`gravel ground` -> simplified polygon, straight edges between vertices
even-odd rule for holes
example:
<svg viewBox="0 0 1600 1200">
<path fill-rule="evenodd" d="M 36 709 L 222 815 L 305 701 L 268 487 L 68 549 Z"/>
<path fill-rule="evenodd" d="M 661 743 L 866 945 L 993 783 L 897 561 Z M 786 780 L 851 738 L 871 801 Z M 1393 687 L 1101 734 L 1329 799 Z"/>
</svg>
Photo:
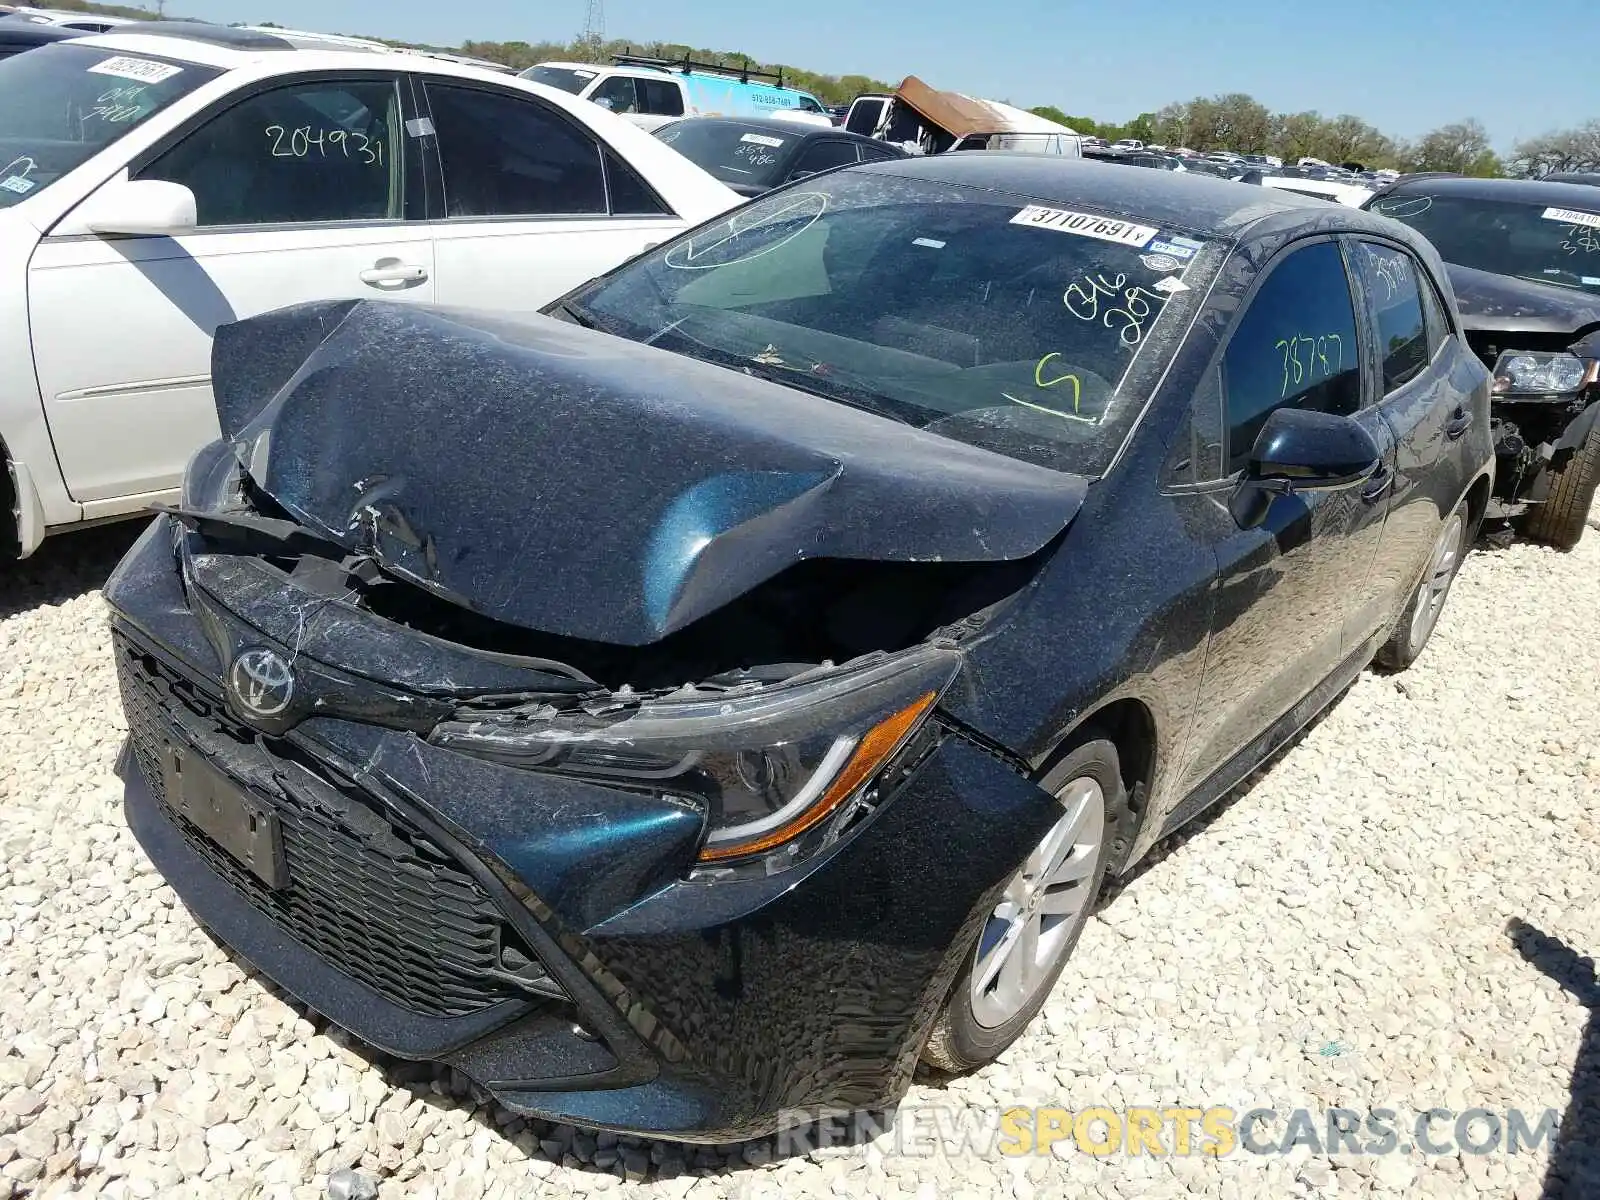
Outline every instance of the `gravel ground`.
<svg viewBox="0 0 1600 1200">
<path fill-rule="evenodd" d="M 1568 556 L 1522 543 L 1470 556 L 1431 649 L 1402 677 L 1368 674 L 1295 746 L 1195 829 L 1165 843 L 1092 921 L 1042 1020 L 996 1067 L 950 1084 L 918 1083 L 908 1102 L 953 1111 L 1016 1104 L 1273 1107 L 1572 1110 L 1553 1154 L 1349 1157 L 1312 1154 L 1191 1158 L 883 1154 L 889 1140 L 797 1157 L 760 1144 L 723 1150 L 649 1146 L 526 1122 L 475 1100 L 455 1078 L 373 1056 L 245 970 L 208 939 L 145 861 L 123 824 L 112 766 L 122 734 L 99 584 L 136 531 L 122 526 L 59 539 L 0 584 L 0 1025 L 0 1200 L 15 1194 L 312 1198 L 332 1194 L 459 1198 L 570 1195 L 623 1189 L 660 1197 L 847 1195 L 904 1197 L 1261 1195 L 1504 1196 L 1568 1195 L 1600 1197 L 1600 997 L 1591 957 L 1600 951 L 1599 533 Z"/>
</svg>

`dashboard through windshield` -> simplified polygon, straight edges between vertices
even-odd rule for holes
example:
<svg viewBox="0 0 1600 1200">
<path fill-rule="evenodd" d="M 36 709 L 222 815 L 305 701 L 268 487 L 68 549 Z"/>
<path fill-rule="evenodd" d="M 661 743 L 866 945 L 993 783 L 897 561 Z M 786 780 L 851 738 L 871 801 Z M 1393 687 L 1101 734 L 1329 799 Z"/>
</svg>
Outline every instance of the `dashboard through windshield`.
<svg viewBox="0 0 1600 1200">
<path fill-rule="evenodd" d="M 1221 245 L 1132 215 L 1092 211 L 995 191 L 854 169 L 767 196 L 650 253 L 572 296 L 560 309 L 607 332 L 797 387 L 950 437 L 1053 468 L 1094 477 L 1107 469 L 1192 317 Z"/>
<path fill-rule="evenodd" d="M 1386 195 L 1371 204 L 1371 211 L 1409 225 L 1431 240 L 1444 261 L 1483 271 L 1600 294 L 1600 195 L 1586 208 L 1415 192 Z"/>
<path fill-rule="evenodd" d="M 70 41 L 44 45 L 0 62 L 0 209 L 21 202 L 67 173 L 170 104 L 219 74 L 214 68 L 145 54 L 129 54 Z"/>
</svg>

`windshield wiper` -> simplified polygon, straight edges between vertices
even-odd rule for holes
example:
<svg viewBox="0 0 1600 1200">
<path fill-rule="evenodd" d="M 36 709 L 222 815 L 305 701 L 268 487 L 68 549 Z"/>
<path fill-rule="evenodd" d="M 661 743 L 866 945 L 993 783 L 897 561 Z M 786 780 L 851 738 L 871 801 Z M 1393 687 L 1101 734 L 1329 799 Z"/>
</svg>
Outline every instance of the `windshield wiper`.
<svg viewBox="0 0 1600 1200">
<path fill-rule="evenodd" d="M 829 368 L 829 376 L 818 375 L 812 368 L 794 367 L 781 367 L 741 360 L 736 364 L 750 375 L 884 417 L 902 424 L 917 425 L 921 423 L 905 412 L 905 407 L 871 388 L 860 384 L 847 383 L 831 377 L 836 368 Z"/>
<path fill-rule="evenodd" d="M 584 309 L 570 301 L 562 301 L 555 306 L 556 310 L 570 317 L 573 322 L 584 328 L 605 331 L 602 325 Z"/>
<path fill-rule="evenodd" d="M 912 426 L 920 425 L 920 411 L 894 401 L 872 387 L 861 377 L 827 364 L 816 363 L 793 367 L 755 361 L 750 356 L 711 345 L 682 330 L 682 320 L 655 332 L 646 344 L 669 334 L 683 344 L 673 352 L 740 371 L 750 375 Z M 835 374 L 844 374 L 859 382 L 848 382 L 835 378 Z M 824 366 L 830 374 L 820 376 L 815 369 Z"/>
<path fill-rule="evenodd" d="M 349 552 L 347 548 L 294 522 L 245 512 L 213 512 L 163 504 L 152 504 L 150 510 L 176 518 L 188 528 L 210 541 L 246 547 L 248 551 L 298 557 L 307 555 L 342 560 Z"/>
</svg>

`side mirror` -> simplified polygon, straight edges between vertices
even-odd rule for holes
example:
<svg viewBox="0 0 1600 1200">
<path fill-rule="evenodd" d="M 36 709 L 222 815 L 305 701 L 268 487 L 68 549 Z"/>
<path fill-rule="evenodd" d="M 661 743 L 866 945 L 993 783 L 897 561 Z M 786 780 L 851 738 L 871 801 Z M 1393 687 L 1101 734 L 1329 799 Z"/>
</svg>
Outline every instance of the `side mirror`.
<svg viewBox="0 0 1600 1200">
<path fill-rule="evenodd" d="M 1283 407 L 1270 414 L 1255 440 L 1242 482 L 1228 505 L 1240 528 L 1255 528 L 1264 521 L 1273 496 L 1312 491 L 1331 491 L 1354 487 L 1374 477 L 1382 469 L 1382 451 L 1364 426 L 1351 417 Z"/>
<path fill-rule="evenodd" d="M 614 103 L 610 98 L 604 97 L 593 99 L 592 102 L 598 106 L 608 110 L 614 110 Z"/>
<path fill-rule="evenodd" d="M 78 214 L 78 219 L 86 229 L 95 234 L 169 236 L 193 232 L 197 226 L 197 208 L 194 193 L 183 185 L 157 180 L 120 180 L 108 184 L 84 203 Z"/>
<path fill-rule="evenodd" d="M 1382 451 L 1364 426 L 1351 417 L 1293 408 L 1281 408 L 1271 413 L 1253 445 L 1245 480 L 1284 491 L 1335 490 L 1353 486 L 1371 478 L 1381 468 Z"/>
</svg>

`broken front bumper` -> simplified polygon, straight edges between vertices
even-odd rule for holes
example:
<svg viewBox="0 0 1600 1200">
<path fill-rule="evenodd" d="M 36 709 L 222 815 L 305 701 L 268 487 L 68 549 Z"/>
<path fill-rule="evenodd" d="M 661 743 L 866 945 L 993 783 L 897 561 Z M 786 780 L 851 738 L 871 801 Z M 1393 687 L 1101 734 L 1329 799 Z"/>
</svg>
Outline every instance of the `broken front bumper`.
<svg viewBox="0 0 1600 1200">
<path fill-rule="evenodd" d="M 907 1085 L 928 1026 L 997 890 L 1049 824 L 1055 803 L 1010 767 L 949 731 L 875 815 L 838 844 L 779 876 L 712 880 L 684 879 L 695 841 L 644 797 L 474 759 L 429 745 L 411 733 L 322 716 L 279 736 L 266 736 L 233 718 L 221 700 L 220 667 L 186 601 L 159 525 L 137 545 L 108 588 L 131 745 L 124 760 L 127 820 L 149 856 L 201 921 L 277 983 L 369 1043 L 401 1057 L 447 1061 L 517 1110 L 555 1119 L 691 1140 L 726 1141 L 763 1134 L 804 1113 L 890 1106 Z M 200 755 L 278 829 L 285 877 L 272 886 L 172 803 L 173 756 Z"/>
</svg>

